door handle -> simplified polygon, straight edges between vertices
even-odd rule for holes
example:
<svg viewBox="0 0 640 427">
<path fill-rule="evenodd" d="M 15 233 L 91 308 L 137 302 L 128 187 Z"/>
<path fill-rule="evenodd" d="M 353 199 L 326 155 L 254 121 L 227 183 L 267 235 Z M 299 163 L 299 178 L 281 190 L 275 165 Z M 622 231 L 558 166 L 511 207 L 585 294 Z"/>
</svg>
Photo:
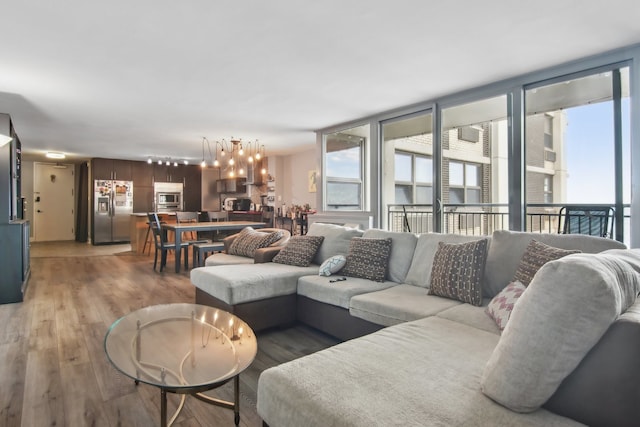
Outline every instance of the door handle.
<svg viewBox="0 0 640 427">
<path fill-rule="evenodd" d="M 37 212 L 39 213 L 43 212 L 42 211 L 38 209 Z"/>
</svg>

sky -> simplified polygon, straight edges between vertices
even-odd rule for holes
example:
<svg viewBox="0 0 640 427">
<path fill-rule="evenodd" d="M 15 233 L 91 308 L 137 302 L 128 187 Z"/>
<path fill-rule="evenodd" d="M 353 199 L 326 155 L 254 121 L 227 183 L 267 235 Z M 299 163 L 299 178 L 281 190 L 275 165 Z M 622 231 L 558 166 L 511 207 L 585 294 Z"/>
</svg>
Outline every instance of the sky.
<svg viewBox="0 0 640 427">
<path fill-rule="evenodd" d="M 565 152 L 568 175 L 567 182 L 567 203 L 615 203 L 614 182 L 614 151 L 613 108 L 612 102 L 602 102 L 594 104 L 586 105 L 565 110 L 567 117 L 568 124 L 565 135 Z M 623 171 L 624 203 L 630 203 L 630 158 L 629 99 L 625 98 L 623 102 Z"/>
</svg>

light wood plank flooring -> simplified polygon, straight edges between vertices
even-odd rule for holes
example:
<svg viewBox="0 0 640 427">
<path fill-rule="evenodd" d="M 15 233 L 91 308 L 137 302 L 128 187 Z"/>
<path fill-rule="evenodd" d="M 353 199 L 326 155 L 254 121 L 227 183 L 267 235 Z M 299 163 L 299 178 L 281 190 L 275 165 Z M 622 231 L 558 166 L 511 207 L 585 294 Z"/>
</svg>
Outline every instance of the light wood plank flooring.
<svg viewBox="0 0 640 427">
<path fill-rule="evenodd" d="M 111 367 L 104 353 L 103 340 L 108 327 L 118 318 L 136 309 L 154 304 L 194 301 L 194 289 L 189 280 L 188 272 L 176 274 L 169 269 L 162 273 L 153 272 L 153 256 L 132 255 L 127 245 L 98 246 L 70 242 L 58 243 L 33 243 L 32 248 L 32 272 L 24 303 L 0 305 L 0 426 L 159 426 L 160 394 L 158 389 L 142 384 L 138 386 Z M 259 350 L 255 361 L 241 376 L 241 426 L 262 426 L 255 407 L 258 376 L 264 369 L 336 344 L 337 340 L 304 326 L 272 330 L 257 334 Z M 187 398 L 185 407 L 174 426 L 233 426 L 233 411 L 208 405 L 193 398 Z M 232 399 L 232 385 L 228 384 L 211 394 L 226 399 Z M 178 396 L 169 395 L 169 410 L 171 414 L 179 401 Z"/>
</svg>

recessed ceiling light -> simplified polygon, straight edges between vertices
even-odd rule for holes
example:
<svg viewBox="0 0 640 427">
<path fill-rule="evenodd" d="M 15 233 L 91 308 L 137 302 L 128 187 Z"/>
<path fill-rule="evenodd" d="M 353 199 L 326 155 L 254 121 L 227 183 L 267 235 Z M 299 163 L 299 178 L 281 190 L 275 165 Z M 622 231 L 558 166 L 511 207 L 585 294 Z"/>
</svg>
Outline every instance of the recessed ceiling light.
<svg viewBox="0 0 640 427">
<path fill-rule="evenodd" d="M 47 152 L 46 155 L 47 158 L 56 159 L 65 159 L 65 154 L 60 152 Z"/>
</svg>

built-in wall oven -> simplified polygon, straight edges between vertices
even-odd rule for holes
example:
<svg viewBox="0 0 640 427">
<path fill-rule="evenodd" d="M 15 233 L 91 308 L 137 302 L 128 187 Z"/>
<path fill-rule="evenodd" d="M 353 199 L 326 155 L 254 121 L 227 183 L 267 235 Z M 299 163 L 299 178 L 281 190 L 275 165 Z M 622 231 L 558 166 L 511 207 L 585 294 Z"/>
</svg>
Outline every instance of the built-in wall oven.
<svg viewBox="0 0 640 427">
<path fill-rule="evenodd" d="M 183 185 L 180 183 L 154 183 L 154 194 L 155 210 L 158 212 L 174 212 L 183 210 Z"/>
</svg>

